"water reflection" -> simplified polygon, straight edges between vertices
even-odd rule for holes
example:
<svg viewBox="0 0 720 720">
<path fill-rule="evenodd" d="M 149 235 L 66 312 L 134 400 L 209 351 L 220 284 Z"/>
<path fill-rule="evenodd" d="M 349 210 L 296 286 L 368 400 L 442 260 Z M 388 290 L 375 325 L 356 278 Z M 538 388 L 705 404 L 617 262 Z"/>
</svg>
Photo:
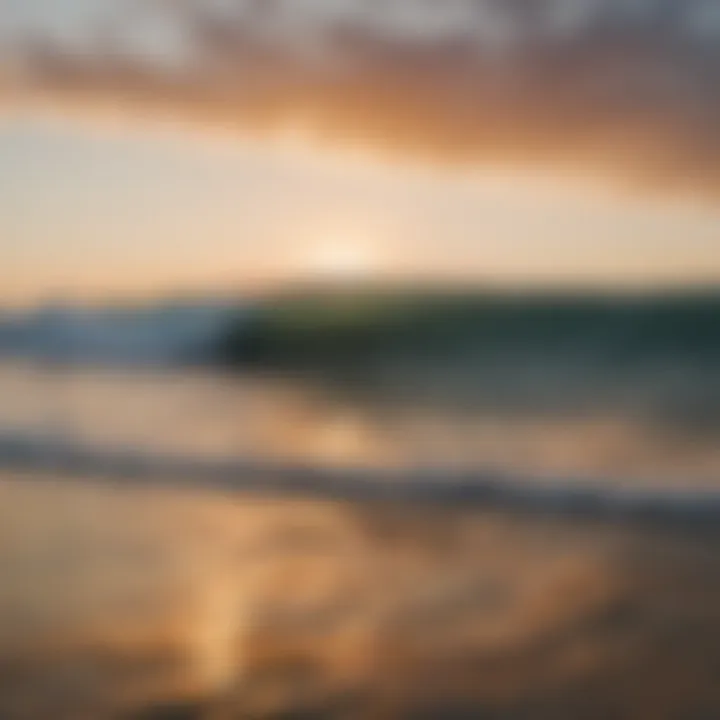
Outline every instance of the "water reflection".
<svg viewBox="0 0 720 720">
<path fill-rule="evenodd" d="M 408 402 L 399 391 L 395 396 L 389 389 L 344 388 L 297 378 L 255 375 L 230 375 L 204 371 L 134 371 L 4 364 L 0 366 L 0 428 L 52 435 L 95 445 L 208 456 L 263 458 L 316 463 L 384 467 L 494 467 L 531 476 L 595 477 L 607 483 L 631 481 L 655 485 L 716 488 L 720 470 L 720 444 L 716 427 L 700 433 L 685 425 L 663 425 L 620 406 L 585 405 L 582 412 L 571 413 L 546 407 L 533 412 L 507 412 L 488 402 L 471 405 L 430 402 Z"/>
<path fill-rule="evenodd" d="M 91 477 L 38 476 L 3 473 L 0 482 L 0 716 L 11 720 L 145 718 L 259 719 L 286 718 L 494 718 L 520 720 L 703 718 L 720 717 L 720 561 L 717 525 L 656 516 L 651 524 L 631 513 L 571 514 L 562 503 L 541 510 L 541 503 L 444 507 L 410 500 L 322 500 L 211 491 L 201 478 L 182 491 L 172 476 L 161 488 Z M 207 457 L 269 458 L 323 464 L 418 468 L 493 465 L 530 475 L 600 477 L 605 485 L 630 482 L 685 489 L 706 483 L 716 490 L 720 457 L 713 434 L 675 432 L 618 409 L 614 414 L 597 404 L 584 414 L 500 412 L 497 405 L 421 401 L 375 388 L 341 387 L 306 379 L 191 371 L 121 371 L 18 365 L 0 366 L 0 426 L 18 433 L 55 436 L 87 445 Z"/>
<path fill-rule="evenodd" d="M 633 523 L 601 523 L 522 513 L 373 504 L 233 497 L 209 492 L 110 488 L 66 478 L 43 482 L 4 475 L 0 482 L 0 713 L 9 719 L 150 717 L 247 718 L 393 718 L 450 717 L 539 718 L 667 718 L 716 717 L 720 711 L 716 672 L 720 659 L 720 563 L 715 530 L 647 528 Z"/>
</svg>

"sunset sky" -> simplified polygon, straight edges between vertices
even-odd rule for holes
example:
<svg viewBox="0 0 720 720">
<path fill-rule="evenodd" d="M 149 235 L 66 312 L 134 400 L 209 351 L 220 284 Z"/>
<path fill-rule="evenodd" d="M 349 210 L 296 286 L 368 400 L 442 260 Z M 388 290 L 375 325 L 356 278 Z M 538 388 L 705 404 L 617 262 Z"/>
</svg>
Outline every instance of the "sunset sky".
<svg viewBox="0 0 720 720">
<path fill-rule="evenodd" d="M 208 20 L 210 3 L 188 4 L 203 10 L 187 17 L 182 50 L 176 9 L 135 17 L 139 3 L 108 0 L 6 0 L 0 7 L 0 33 L 4 73 L 0 73 L 0 303 L 32 302 L 61 297 L 153 296 L 188 291 L 243 291 L 270 286 L 346 263 L 372 276 L 510 283 L 643 284 L 720 283 L 720 153 L 712 122 L 720 116 L 710 77 L 720 65 L 719 54 L 708 56 L 695 16 L 672 20 L 688 34 L 678 54 L 657 54 L 651 32 L 634 17 L 632 48 L 643 50 L 627 62 L 644 72 L 640 86 L 656 88 L 642 102 L 623 84 L 604 97 L 588 99 L 588 78 L 605 89 L 609 78 L 598 74 L 608 31 L 567 18 L 543 32 L 542 58 L 561 47 L 563 63 L 547 60 L 546 75 L 528 74 L 527 46 L 540 53 L 538 39 L 514 35 L 488 16 L 477 17 L 483 59 L 458 50 L 462 8 L 478 9 L 481 0 L 448 3 L 447 26 L 418 21 L 420 0 L 407 0 L 399 17 L 345 16 L 339 30 L 328 8 L 372 4 L 358 0 L 332 4 L 297 0 L 293 26 L 268 36 L 256 17 L 236 21 L 235 32 L 222 36 Z M 580 51 L 591 56 L 581 77 L 556 76 Z M 696 46 L 702 50 L 702 64 L 682 64 Z M 299 24 L 321 16 L 324 35 Z M 331 28 L 338 45 L 316 52 Z M 658 66 L 676 71 L 658 83 Z M 353 67 L 337 79 L 339 60 Z M 589 39 L 569 41 L 583 30 Z"/>
</svg>

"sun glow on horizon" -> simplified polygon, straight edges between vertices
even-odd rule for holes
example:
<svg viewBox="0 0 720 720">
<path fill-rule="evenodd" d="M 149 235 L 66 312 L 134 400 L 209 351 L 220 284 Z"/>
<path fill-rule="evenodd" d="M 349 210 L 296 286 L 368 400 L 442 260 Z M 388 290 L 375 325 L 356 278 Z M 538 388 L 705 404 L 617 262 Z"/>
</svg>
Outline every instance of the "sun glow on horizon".
<svg viewBox="0 0 720 720">
<path fill-rule="evenodd" d="M 634 287 L 720 284 L 720 212 L 698 200 L 681 196 L 623 195 L 612 187 L 550 173 L 543 175 L 500 168 L 453 171 L 308 148 L 299 143 L 247 142 L 186 142 L 186 135 L 121 128 L 116 134 L 78 124 L 36 120 L 27 125 L 11 121 L 0 130 L 0 217 L 0 265 L 8 278 L 0 290 L 0 305 L 32 305 L 57 299 L 83 302 L 217 293 L 253 295 L 300 283 L 342 286 L 363 284 L 455 282 L 506 285 Z M 74 167 L 70 183 L 66 169 Z"/>
<path fill-rule="evenodd" d="M 378 249 L 368 242 L 354 239 L 343 239 L 339 238 L 326 240 L 309 246 L 297 258 L 292 269 L 293 274 L 307 279 L 324 282 L 345 284 L 368 280 L 382 274 L 385 269 L 385 264 Z"/>
</svg>

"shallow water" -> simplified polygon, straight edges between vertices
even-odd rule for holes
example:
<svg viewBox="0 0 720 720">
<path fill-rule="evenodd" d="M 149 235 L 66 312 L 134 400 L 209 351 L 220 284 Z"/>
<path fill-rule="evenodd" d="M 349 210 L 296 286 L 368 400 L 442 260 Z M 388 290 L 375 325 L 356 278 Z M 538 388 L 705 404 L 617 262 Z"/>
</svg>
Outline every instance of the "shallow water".
<svg viewBox="0 0 720 720">
<path fill-rule="evenodd" d="M 719 450 L 713 435 L 663 432 L 634 416 L 593 411 L 573 418 L 559 412 L 528 417 L 430 404 L 409 405 L 365 392 L 346 394 L 296 380 L 184 370 L 115 370 L 7 364 L 0 367 L 0 431 L 10 437 L 32 439 L 39 448 L 84 447 L 94 455 L 74 474 L 56 453 L 27 462 L 21 473 L 0 450 L 0 606 L 0 717 L 10 720 L 304 718 L 496 718 L 511 720 L 702 720 L 720 716 L 720 571 Z M 111 467 L 118 450 L 168 459 L 162 482 Z M 215 482 L 192 469 L 227 460 L 256 459 L 264 474 Z M 491 494 L 463 492 L 448 504 L 442 497 L 457 469 L 472 468 L 495 488 Z M 273 462 L 326 468 L 316 488 L 273 480 Z M 411 484 L 388 491 L 360 493 L 362 482 L 393 477 L 393 470 Z M 555 484 L 585 487 L 595 488 L 589 497 L 553 492 Z M 663 497 L 662 512 L 639 511 L 653 503 Z"/>
<path fill-rule="evenodd" d="M 394 400 L 392 392 L 354 387 L 351 392 L 301 379 L 183 369 L 126 370 L 0 363 L 0 431 L 35 437 L 45 437 L 101 448 L 212 458 L 236 458 L 307 463 L 331 467 L 488 469 L 535 478 L 588 479 L 610 485 L 675 488 L 684 490 L 720 488 L 720 427 L 665 426 L 621 406 L 586 403 L 579 412 L 568 412 L 560 407 L 571 382 L 556 387 L 557 405 L 534 412 L 503 412 L 496 403 L 462 406 Z"/>
<path fill-rule="evenodd" d="M 330 502 L 225 494 L 206 491 L 105 487 L 101 482 L 4 474 L 0 484 L 0 715 L 9 718 L 197 717 L 202 718 L 580 718 L 712 718 L 720 715 L 720 560 L 718 527 L 662 526 L 625 521 L 595 522 L 556 514 L 493 510 L 477 506 L 453 509 L 410 503 Z"/>
</svg>

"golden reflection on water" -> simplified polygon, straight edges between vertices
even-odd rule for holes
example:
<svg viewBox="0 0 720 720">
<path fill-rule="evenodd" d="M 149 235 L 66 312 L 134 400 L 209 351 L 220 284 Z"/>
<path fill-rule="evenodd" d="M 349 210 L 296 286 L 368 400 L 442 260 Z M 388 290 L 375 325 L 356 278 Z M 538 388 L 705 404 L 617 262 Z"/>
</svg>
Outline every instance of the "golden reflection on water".
<svg viewBox="0 0 720 720">
<path fill-rule="evenodd" d="M 356 392 L 348 395 L 292 378 L 226 375 L 196 371 L 127 371 L 0 364 L 0 429 L 58 436 L 70 441 L 104 447 L 197 455 L 268 459 L 329 465 L 349 465 L 383 467 L 488 467 L 528 476 L 592 478 L 606 483 L 631 482 L 683 489 L 717 487 L 720 474 L 720 444 L 717 428 L 667 427 L 622 408 L 586 407 L 577 412 L 549 411 L 511 413 L 496 407 L 476 407 L 472 411 L 431 404 L 394 402 L 391 393 Z M 565 400 L 562 386 L 554 389 L 552 395 Z"/>
<path fill-rule="evenodd" d="M 720 716 L 720 558 L 717 531 L 710 529 L 644 527 L 626 522 L 590 522 L 533 513 L 234 496 L 202 491 L 157 490 L 5 475 L 0 482 L 0 713 L 9 719 L 146 717 L 255 718 L 305 717 L 328 718 L 480 717 L 507 718 L 708 718 Z"/>
</svg>

